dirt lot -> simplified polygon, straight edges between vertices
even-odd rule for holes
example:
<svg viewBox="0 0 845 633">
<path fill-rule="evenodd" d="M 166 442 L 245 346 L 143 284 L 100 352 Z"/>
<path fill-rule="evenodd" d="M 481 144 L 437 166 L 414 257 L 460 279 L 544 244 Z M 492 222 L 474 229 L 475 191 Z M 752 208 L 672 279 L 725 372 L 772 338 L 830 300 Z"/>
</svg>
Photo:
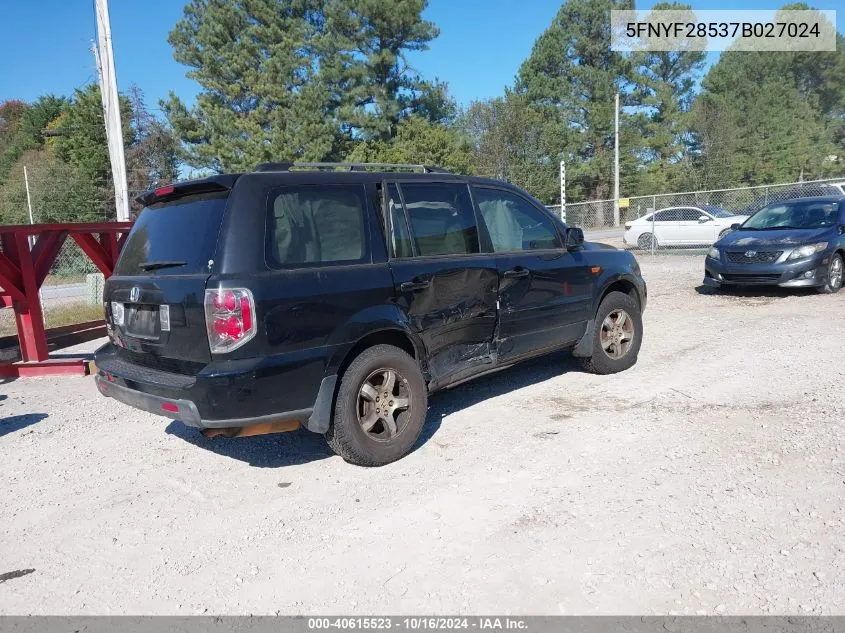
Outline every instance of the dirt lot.
<svg viewBox="0 0 845 633">
<path fill-rule="evenodd" d="M 0 583 L 0 613 L 515 613 L 845 613 L 845 361 L 845 296 L 781 293 L 717 295 L 700 293 L 701 258 L 642 257 L 651 294 L 641 358 L 635 369 L 609 378 L 584 374 L 564 355 L 534 362 L 433 397 L 427 427 L 415 453 L 381 470 L 356 468 L 329 454 L 320 437 L 306 433 L 236 440 L 205 440 L 193 430 L 98 397 L 91 378 L 20 380 L 0 386 L 0 573 L 35 570 Z"/>
</svg>

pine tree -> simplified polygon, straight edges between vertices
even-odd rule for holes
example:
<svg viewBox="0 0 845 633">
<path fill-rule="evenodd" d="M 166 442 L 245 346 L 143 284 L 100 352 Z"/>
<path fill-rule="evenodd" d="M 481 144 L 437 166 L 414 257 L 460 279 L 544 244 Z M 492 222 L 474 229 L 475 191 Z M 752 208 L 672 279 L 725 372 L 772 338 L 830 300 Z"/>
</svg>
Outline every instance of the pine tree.
<svg viewBox="0 0 845 633">
<path fill-rule="evenodd" d="M 684 51 L 639 51 L 632 54 L 631 59 L 634 69 L 633 79 L 635 84 L 630 101 L 638 107 L 638 112 L 633 120 L 644 142 L 640 159 L 642 166 L 639 187 L 650 192 L 657 192 L 677 190 L 689 186 L 684 160 L 688 155 L 692 140 L 690 130 L 692 122 L 691 111 L 695 95 L 696 85 L 705 63 L 705 53 L 701 50 L 695 50 L 695 44 L 688 41 Z M 688 5 L 671 2 L 663 2 L 654 5 L 651 10 L 670 10 L 679 12 L 679 20 L 695 18 Z"/>
<path fill-rule="evenodd" d="M 529 58 L 522 64 L 517 77 L 516 90 L 538 114 L 542 127 L 532 172 L 543 174 L 541 180 L 546 183 L 544 192 L 532 191 L 547 201 L 555 195 L 559 159 L 566 159 L 570 193 L 575 197 L 606 198 L 612 195 L 614 114 L 615 92 L 622 90 L 630 73 L 628 63 L 622 55 L 610 49 L 610 9 L 633 9 L 633 0 L 567 0 L 561 7 L 550 26 L 536 41 Z M 632 173 L 633 156 L 627 153 L 622 156 L 623 173 Z"/>
<path fill-rule="evenodd" d="M 734 186 L 738 184 L 758 184 L 816 178 L 833 175 L 843 170 L 845 146 L 841 132 L 845 110 L 845 91 L 841 79 L 845 74 L 845 38 L 837 34 L 837 51 L 821 53 L 725 51 L 703 80 L 703 90 L 695 105 L 695 128 L 699 142 L 699 164 L 709 178 L 708 186 Z M 807 9 L 807 5 L 786 5 L 785 9 Z"/>
</svg>

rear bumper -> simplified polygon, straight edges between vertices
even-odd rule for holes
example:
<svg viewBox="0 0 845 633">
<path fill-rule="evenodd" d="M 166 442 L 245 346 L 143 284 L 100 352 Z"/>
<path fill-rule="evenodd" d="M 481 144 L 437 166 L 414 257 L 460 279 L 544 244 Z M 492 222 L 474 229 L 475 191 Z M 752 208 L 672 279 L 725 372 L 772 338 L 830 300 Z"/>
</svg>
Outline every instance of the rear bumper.
<svg viewBox="0 0 845 633">
<path fill-rule="evenodd" d="M 313 413 L 313 408 L 281 412 L 257 417 L 211 420 L 202 419 L 194 402 L 189 400 L 168 398 L 154 395 L 122 386 L 99 373 L 95 378 L 98 389 L 102 395 L 112 398 L 135 408 L 180 421 L 189 426 L 200 428 L 230 428 L 243 427 L 270 421 L 298 420 L 304 425 Z"/>
<path fill-rule="evenodd" d="M 815 287 L 824 285 L 826 271 L 830 254 L 824 253 L 813 257 L 798 261 L 767 264 L 733 264 L 707 257 L 705 261 L 705 274 L 703 282 L 705 286 L 718 287 L 723 285 L 776 286 L 788 288 Z"/>
<path fill-rule="evenodd" d="M 201 428 L 233 428 L 273 421 L 296 420 L 311 431 L 324 432 L 328 429 L 332 399 L 337 376 L 323 376 L 324 365 L 316 362 L 311 372 L 308 365 L 286 363 L 268 369 L 257 359 L 211 363 L 195 376 L 172 373 L 133 364 L 122 359 L 113 345 L 108 344 L 94 354 L 97 368 L 96 384 L 101 394 L 133 407 L 172 419 L 177 419 L 190 426 Z M 300 379 L 294 388 L 294 375 Z"/>
</svg>

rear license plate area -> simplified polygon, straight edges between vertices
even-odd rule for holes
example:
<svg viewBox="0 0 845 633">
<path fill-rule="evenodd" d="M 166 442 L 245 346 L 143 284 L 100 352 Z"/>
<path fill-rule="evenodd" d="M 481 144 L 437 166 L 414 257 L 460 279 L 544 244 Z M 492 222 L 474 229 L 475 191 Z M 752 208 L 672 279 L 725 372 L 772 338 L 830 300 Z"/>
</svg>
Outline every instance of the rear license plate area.
<svg viewBox="0 0 845 633">
<path fill-rule="evenodd" d="M 138 305 L 134 306 L 126 305 L 126 333 L 131 336 L 147 339 L 158 339 L 158 334 L 159 311 L 158 306 Z"/>
</svg>

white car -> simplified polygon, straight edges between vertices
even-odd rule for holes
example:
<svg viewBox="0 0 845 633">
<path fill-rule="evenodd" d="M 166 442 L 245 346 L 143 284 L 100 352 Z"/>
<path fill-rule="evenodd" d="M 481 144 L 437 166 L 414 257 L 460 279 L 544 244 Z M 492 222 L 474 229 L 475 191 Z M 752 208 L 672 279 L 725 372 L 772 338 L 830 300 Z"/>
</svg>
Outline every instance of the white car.
<svg viewBox="0 0 845 633">
<path fill-rule="evenodd" d="M 624 242 L 628 245 L 635 245 L 642 249 L 650 250 L 661 246 L 676 245 L 710 245 L 730 230 L 733 224 L 744 222 L 750 216 L 744 215 L 734 215 L 723 209 L 707 205 L 693 206 L 691 205 L 665 208 L 625 224 Z"/>
</svg>

